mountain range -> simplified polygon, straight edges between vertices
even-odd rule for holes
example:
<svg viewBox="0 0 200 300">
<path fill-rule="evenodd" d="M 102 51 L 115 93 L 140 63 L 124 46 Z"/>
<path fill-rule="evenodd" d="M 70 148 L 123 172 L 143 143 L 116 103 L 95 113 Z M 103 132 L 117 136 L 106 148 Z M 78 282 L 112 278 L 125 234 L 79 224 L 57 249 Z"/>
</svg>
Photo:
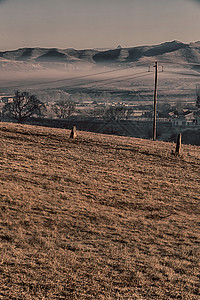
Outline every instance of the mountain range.
<svg viewBox="0 0 200 300">
<path fill-rule="evenodd" d="M 48 62 L 65 63 L 88 62 L 95 64 L 104 64 L 142 62 L 155 61 L 155 60 L 181 63 L 200 64 L 200 41 L 188 44 L 177 41 L 173 41 L 171 42 L 167 42 L 157 45 L 143 46 L 124 48 L 119 46 L 115 49 L 90 49 L 78 50 L 70 48 L 66 49 L 50 48 L 21 48 L 17 50 L 7 51 L 0 52 L 0 62 L 12 61 L 25 62 L 44 63 Z"/>
</svg>

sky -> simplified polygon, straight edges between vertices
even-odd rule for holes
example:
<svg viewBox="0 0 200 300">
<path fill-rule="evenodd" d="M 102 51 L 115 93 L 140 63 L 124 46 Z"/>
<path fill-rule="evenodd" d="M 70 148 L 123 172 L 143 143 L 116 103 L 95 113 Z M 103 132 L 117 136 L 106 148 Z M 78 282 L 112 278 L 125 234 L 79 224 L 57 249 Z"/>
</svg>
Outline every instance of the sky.
<svg viewBox="0 0 200 300">
<path fill-rule="evenodd" d="M 55 0 L 0 0 L 0 51 L 10 50 L 25 47 L 45 47 L 82 49 L 89 48 L 116 48 L 119 44 L 123 47 L 132 47 L 142 45 L 148 45 L 157 44 L 168 41 L 178 40 L 186 43 L 200 41 L 200 0 Z"/>
</svg>

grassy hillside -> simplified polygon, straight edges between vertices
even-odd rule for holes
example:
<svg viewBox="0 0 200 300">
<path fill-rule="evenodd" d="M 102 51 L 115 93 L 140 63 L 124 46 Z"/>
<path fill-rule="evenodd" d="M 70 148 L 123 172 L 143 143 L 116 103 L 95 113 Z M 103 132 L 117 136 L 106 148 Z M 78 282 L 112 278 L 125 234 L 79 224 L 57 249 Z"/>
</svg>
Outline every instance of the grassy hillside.
<svg viewBox="0 0 200 300">
<path fill-rule="evenodd" d="M 1 261 L 0 268 L 0 299 L 159 299 L 200 299 L 200 186 L 200 147 L 183 145 L 183 153 L 179 158 L 170 154 L 175 148 L 174 144 L 137 139 L 79 132 L 76 140 L 69 140 L 69 131 L 65 130 L 1 123 L 0 132 L 1 149 L 0 154 L 0 252 Z"/>
</svg>

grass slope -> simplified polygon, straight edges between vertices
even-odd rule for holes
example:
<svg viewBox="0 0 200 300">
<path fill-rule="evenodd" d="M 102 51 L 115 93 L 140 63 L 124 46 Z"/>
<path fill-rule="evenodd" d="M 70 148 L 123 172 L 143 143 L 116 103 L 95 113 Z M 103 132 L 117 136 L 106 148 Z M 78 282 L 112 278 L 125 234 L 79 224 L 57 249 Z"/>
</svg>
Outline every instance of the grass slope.
<svg viewBox="0 0 200 300">
<path fill-rule="evenodd" d="M 0 299 L 153 299 L 200 299 L 200 210 L 199 206 L 200 194 L 200 173 L 199 169 L 200 157 L 199 147 L 183 145 L 183 155 L 179 157 L 171 156 L 171 150 L 175 148 L 174 144 L 80 132 L 76 140 L 69 140 L 69 131 L 65 130 L 2 123 L 0 130 L 1 143 L 0 162 L 0 259 Z"/>
</svg>

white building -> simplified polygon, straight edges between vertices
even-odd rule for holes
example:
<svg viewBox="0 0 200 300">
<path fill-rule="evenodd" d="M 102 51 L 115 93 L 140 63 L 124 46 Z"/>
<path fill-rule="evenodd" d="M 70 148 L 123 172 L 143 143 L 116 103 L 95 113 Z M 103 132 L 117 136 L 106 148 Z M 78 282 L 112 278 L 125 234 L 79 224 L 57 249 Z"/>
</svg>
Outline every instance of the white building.
<svg viewBox="0 0 200 300">
<path fill-rule="evenodd" d="M 178 118 L 174 118 L 170 121 L 172 121 L 172 126 L 177 127 L 192 127 L 200 125 L 200 117 L 195 115 L 195 113 L 194 112 L 190 112 L 179 116 L 176 117 Z"/>
</svg>

